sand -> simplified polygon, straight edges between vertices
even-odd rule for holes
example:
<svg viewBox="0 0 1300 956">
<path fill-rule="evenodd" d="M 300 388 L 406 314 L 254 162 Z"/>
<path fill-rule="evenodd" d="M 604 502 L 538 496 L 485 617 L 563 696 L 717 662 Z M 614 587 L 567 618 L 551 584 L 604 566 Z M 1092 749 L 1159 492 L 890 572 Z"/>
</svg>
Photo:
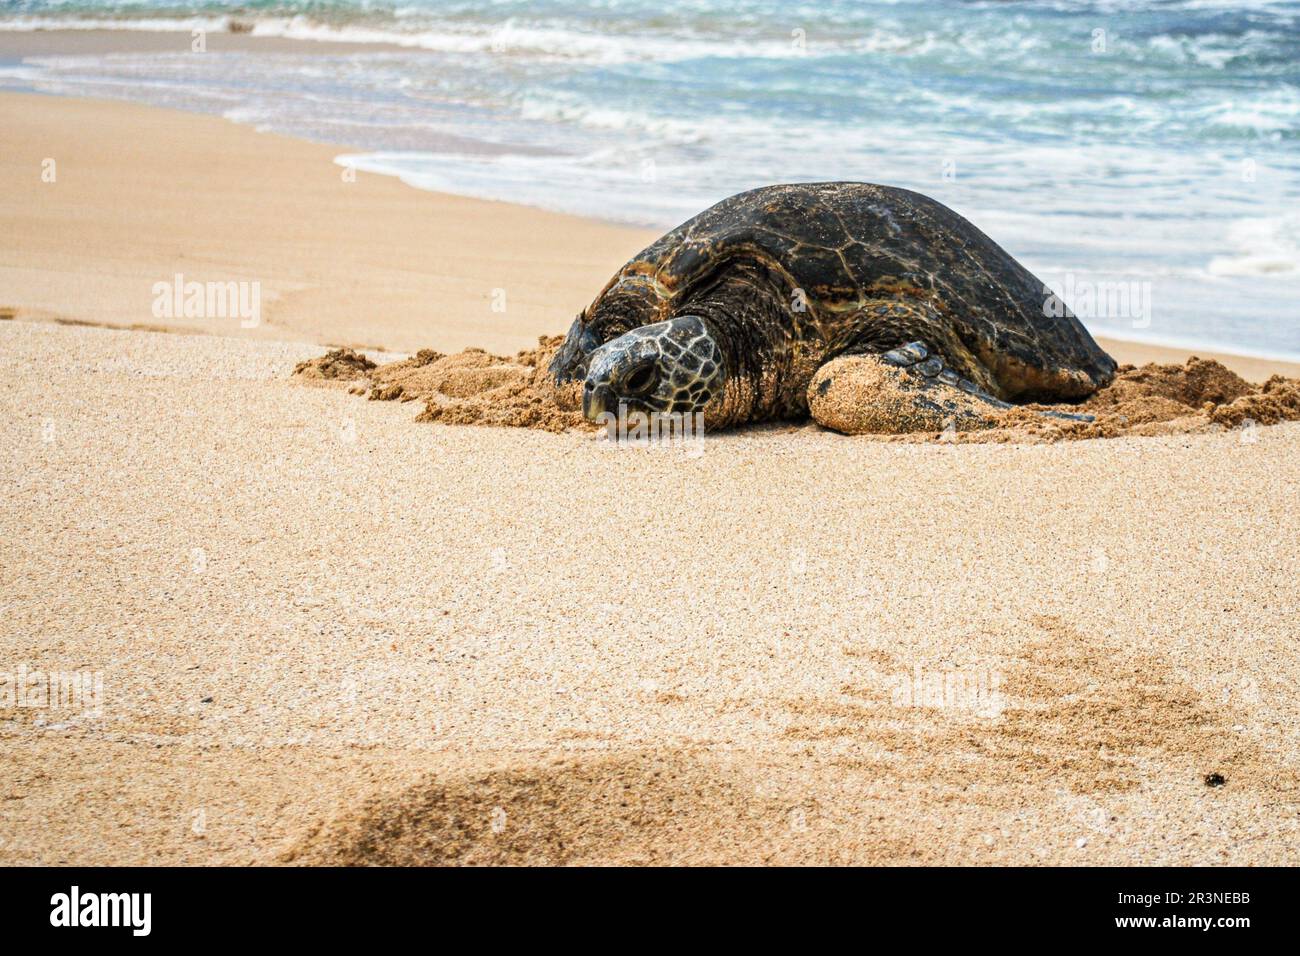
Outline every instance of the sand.
<svg viewBox="0 0 1300 956">
<path fill-rule="evenodd" d="M 209 117 L 164 111 L 141 106 L 4 93 L 0 98 L 0 129 L 5 130 L 5 148 L 0 154 L 0 213 L 11 241 L 0 247 L 0 310 L 25 317 L 413 352 L 428 346 L 448 353 L 474 346 L 506 354 L 535 345 L 539 334 L 562 332 L 610 275 L 654 234 L 503 204 L 418 192 L 389 177 L 354 172 L 350 182 L 333 158 L 353 150 L 293 140 Z M 259 283 L 262 314 L 258 326 L 244 329 L 239 317 L 166 318 L 153 315 L 155 282 L 172 283 L 178 273 L 187 281 Z M 43 160 L 54 159 L 55 183 L 42 181 Z"/>
<path fill-rule="evenodd" d="M 518 208 L 432 196 L 362 176 L 354 193 L 330 192 L 304 162 L 329 150 L 157 110 L 5 96 L 0 213 L 7 234 L 34 237 L 0 249 L 7 321 L 0 321 L 0 481 L 0 673 L 98 673 L 101 708 L 0 706 L 0 861 L 8 863 L 787 863 L 1294 864 L 1300 861 L 1300 707 L 1295 649 L 1300 423 L 1052 443 L 880 443 L 795 424 L 708 435 L 701 450 L 617 446 L 577 433 L 417 422 L 417 402 L 361 400 L 347 380 L 305 388 L 292 369 L 340 344 L 513 354 L 558 331 L 641 235 Z M 245 261 L 269 284 L 303 283 L 267 312 L 272 330 L 128 331 L 45 320 L 141 324 L 135 283 L 213 253 L 221 271 Z M 547 273 L 530 314 L 474 312 L 456 277 L 496 268 Z M 457 258 L 392 270 L 381 253 L 359 255 L 352 235 L 384 238 L 417 227 Z M 14 185 L 21 162 L 61 136 L 76 201 Z M 192 170 L 192 141 L 230 146 L 233 162 Z M 526 250 L 590 250 L 547 272 Z M 147 187 L 118 166 L 125 155 L 150 165 Z M 157 197 L 158 208 L 133 209 L 113 187 Z M 444 382 L 474 383 L 472 368 L 441 367 Z M 363 356 L 380 367 L 404 356 L 370 349 Z M 225 201 L 238 212 L 197 225 Z"/>
</svg>

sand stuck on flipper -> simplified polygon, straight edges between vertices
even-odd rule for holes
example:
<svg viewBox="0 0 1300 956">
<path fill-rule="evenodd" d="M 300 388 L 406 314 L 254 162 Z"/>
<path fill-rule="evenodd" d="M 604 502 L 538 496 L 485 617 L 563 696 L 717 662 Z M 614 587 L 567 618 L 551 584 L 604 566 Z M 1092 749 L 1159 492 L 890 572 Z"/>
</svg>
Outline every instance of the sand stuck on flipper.
<svg viewBox="0 0 1300 956">
<path fill-rule="evenodd" d="M 808 392 L 810 415 L 823 426 L 847 435 L 905 435 L 973 431 L 999 426 L 1002 418 L 996 408 L 959 389 L 945 386 L 933 387 L 929 380 L 886 363 L 877 355 L 856 355 L 837 358 L 820 367 L 811 380 Z"/>
<path fill-rule="evenodd" d="M 854 372 L 825 399 L 836 407 L 816 409 L 822 423 L 866 440 L 1040 443 L 1131 435 L 1187 434 L 1300 420 L 1300 380 L 1274 376 L 1261 385 L 1250 384 L 1217 361 L 1192 357 L 1182 364 L 1122 365 L 1112 383 L 1077 405 L 1023 405 L 1001 412 L 960 393 L 931 414 L 917 412 L 911 392 L 899 386 L 903 373 L 876 362 L 853 361 Z M 404 360 L 381 365 L 350 349 L 340 349 L 297 365 L 294 376 L 309 384 L 347 384 L 351 392 L 374 400 L 423 401 L 419 421 L 538 429 L 557 433 L 596 428 L 580 414 L 580 384 L 555 387 L 546 370 L 564 338 L 553 336 L 540 338 L 538 347 L 508 357 L 492 355 L 478 348 L 451 355 L 425 349 Z M 1091 423 L 1045 416 L 1043 410 L 1090 415 Z"/>
</svg>

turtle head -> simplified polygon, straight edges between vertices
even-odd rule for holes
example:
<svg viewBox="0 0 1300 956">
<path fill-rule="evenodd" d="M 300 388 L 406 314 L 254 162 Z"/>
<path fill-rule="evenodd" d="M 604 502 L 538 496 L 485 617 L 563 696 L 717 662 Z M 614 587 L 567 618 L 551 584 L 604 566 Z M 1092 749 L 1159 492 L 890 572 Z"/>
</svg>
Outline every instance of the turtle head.
<svg viewBox="0 0 1300 956">
<path fill-rule="evenodd" d="M 700 411 L 720 392 L 723 378 L 722 354 L 711 332 L 700 317 L 688 315 L 634 329 L 598 347 L 589 354 L 583 394 L 583 413 L 589 420 L 596 420 L 603 411 L 621 415 L 621 409 L 651 413 L 692 413 Z"/>
</svg>

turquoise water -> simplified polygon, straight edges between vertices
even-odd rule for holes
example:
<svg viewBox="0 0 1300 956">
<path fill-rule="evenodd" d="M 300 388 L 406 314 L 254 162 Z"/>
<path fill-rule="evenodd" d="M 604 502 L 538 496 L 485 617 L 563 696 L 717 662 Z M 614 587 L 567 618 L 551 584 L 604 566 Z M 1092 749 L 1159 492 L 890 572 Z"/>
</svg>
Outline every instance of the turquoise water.
<svg viewBox="0 0 1300 956">
<path fill-rule="evenodd" d="M 214 113 L 259 126 L 356 147 L 345 161 L 427 187 L 666 228 L 737 190 L 777 181 L 851 179 L 899 184 L 934 196 L 969 217 L 1064 295 L 1094 330 L 1133 339 L 1300 357 L 1300 3 L 1231 4 L 1203 1 L 884 3 L 669 0 L 657 2 L 299 2 L 203 3 L 0 0 L 0 31 L 84 26 L 177 31 L 177 52 L 35 58 L 0 68 L 0 87 L 134 99 Z M 227 30 L 232 20 L 255 35 L 355 41 L 355 48 L 314 42 L 308 52 L 189 53 L 190 29 Z"/>
</svg>

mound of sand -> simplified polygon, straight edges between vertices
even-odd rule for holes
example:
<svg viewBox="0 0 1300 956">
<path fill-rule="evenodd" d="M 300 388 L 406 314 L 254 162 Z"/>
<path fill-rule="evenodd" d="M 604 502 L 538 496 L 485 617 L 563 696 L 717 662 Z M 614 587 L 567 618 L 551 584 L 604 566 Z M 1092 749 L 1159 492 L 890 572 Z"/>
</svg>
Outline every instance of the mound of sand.
<svg viewBox="0 0 1300 956">
<path fill-rule="evenodd" d="M 1274 376 L 1261 385 L 1252 385 L 1218 362 L 1192 357 L 1182 364 L 1122 366 L 1112 384 L 1078 405 L 1027 405 L 999 413 L 968 396 L 957 393 L 917 408 L 913 378 L 879 362 L 856 357 L 833 360 L 815 375 L 809 391 L 810 406 L 819 420 L 846 434 L 893 441 L 932 441 L 938 434 L 951 441 L 1036 443 L 1106 437 L 1189 433 L 1300 420 L 1300 380 Z M 538 347 L 510 357 L 494 356 L 481 349 L 469 349 L 452 356 L 425 349 L 410 358 L 380 366 L 351 349 L 340 349 L 297 365 L 294 375 L 311 383 L 352 382 L 351 391 L 376 400 L 424 401 L 425 407 L 416 420 L 446 423 L 531 428 L 554 432 L 594 428 L 580 413 L 580 386 L 554 387 L 546 370 L 563 337 L 541 337 Z M 1044 416 L 1042 410 L 1089 414 L 1095 421 L 1079 422 Z"/>
<path fill-rule="evenodd" d="M 409 358 L 378 367 L 346 348 L 300 364 L 294 374 L 309 379 L 346 379 L 358 382 L 351 390 L 372 400 L 424 401 L 425 409 L 416 420 L 460 424 L 534 428 L 554 432 L 593 427 L 581 416 L 579 386 L 559 390 L 551 382 L 546 370 L 563 337 L 541 337 L 537 349 L 525 350 L 510 358 L 492 355 L 474 347 L 452 356 L 426 349 Z"/>
<path fill-rule="evenodd" d="M 737 772 L 709 760 L 670 751 L 556 758 L 538 764 L 512 763 L 490 772 L 429 781 L 399 793 L 373 799 L 354 813 L 345 813 L 290 851 L 284 862 L 336 865 L 443 865 L 702 864 L 735 858 L 735 846 L 750 848 L 770 842 L 770 834 L 783 824 L 788 807 L 754 796 L 754 783 L 740 780 Z"/>
<path fill-rule="evenodd" d="M 376 368 L 376 364 L 365 356 L 349 348 L 343 348 L 328 353 L 321 357 L 298 363 L 294 370 L 294 375 L 309 381 L 323 381 L 340 382 L 353 381 L 366 378 L 370 372 Z"/>
<path fill-rule="evenodd" d="M 1095 422 L 1085 423 L 1046 419 L 1033 413 L 1035 409 L 1053 408 L 1064 409 L 1068 406 L 1028 406 L 1006 413 L 1006 427 L 987 433 L 991 439 L 1006 441 L 1081 439 L 1127 435 L 1153 435 L 1200 432 L 1214 429 L 1266 425 L 1300 419 L 1300 380 L 1274 376 L 1260 386 L 1249 383 L 1217 361 L 1192 357 L 1182 364 L 1150 364 L 1140 367 L 1122 366 L 1111 384 L 1071 410 L 1095 416 Z"/>
</svg>

